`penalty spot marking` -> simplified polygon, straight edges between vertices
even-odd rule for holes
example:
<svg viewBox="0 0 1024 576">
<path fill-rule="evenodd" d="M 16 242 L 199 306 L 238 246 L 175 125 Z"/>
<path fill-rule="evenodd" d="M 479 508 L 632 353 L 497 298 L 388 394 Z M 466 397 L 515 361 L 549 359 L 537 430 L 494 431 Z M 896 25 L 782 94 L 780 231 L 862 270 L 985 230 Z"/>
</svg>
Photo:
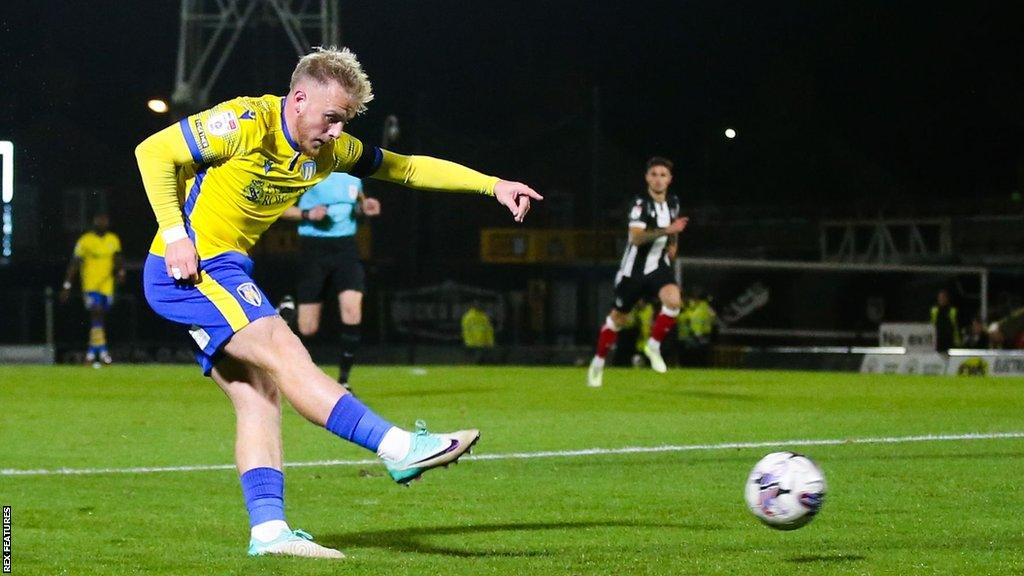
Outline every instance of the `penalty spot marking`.
<svg viewBox="0 0 1024 576">
<path fill-rule="evenodd" d="M 803 439 L 776 441 L 717 443 L 711 444 L 669 445 L 646 447 L 600 448 L 572 450 L 469 455 L 461 459 L 467 461 L 490 461 L 613 455 L 767 448 L 789 448 L 793 447 L 914 443 L 923 442 L 944 442 L 1017 439 L 1024 439 L 1024 432 L 1010 432 L 950 434 L 938 434 L 907 436 L 828 439 Z M 140 474 L 170 472 L 185 472 L 231 470 L 236 469 L 233 464 L 197 465 L 155 467 L 95 468 L 23 469 L 0 469 L 0 477 L 23 476 L 59 476 L 113 474 Z M 286 468 L 348 466 L 365 466 L 380 463 L 379 459 L 331 460 L 285 463 Z"/>
</svg>

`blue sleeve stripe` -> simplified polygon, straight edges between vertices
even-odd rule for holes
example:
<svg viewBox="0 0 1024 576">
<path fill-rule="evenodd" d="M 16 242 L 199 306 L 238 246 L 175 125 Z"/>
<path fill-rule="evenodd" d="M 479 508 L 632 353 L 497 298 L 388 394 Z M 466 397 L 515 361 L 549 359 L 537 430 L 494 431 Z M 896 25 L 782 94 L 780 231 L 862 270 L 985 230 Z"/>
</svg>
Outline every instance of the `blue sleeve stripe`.
<svg viewBox="0 0 1024 576">
<path fill-rule="evenodd" d="M 367 177 L 375 173 L 381 165 L 382 159 L 382 152 L 379 147 L 374 146 L 369 149 L 364 148 L 363 153 L 357 161 L 347 173 L 360 178 Z"/>
<path fill-rule="evenodd" d="M 179 125 L 191 153 L 193 159 L 195 163 L 200 164 L 202 163 L 202 156 L 188 123 L 188 119 L 187 117 L 180 120 Z"/>
<path fill-rule="evenodd" d="M 202 183 L 206 173 L 205 169 L 198 171 L 183 208 L 184 216 L 184 222 L 188 236 L 194 243 L 196 242 L 195 233 L 191 224 L 191 216 L 193 212 L 201 190 Z"/>
</svg>

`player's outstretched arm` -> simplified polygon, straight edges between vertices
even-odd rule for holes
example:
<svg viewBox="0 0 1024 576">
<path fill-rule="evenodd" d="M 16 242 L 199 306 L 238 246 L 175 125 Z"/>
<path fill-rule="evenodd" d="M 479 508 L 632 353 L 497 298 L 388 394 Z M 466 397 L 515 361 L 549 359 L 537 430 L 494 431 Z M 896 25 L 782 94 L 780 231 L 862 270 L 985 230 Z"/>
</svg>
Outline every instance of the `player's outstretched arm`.
<svg viewBox="0 0 1024 576">
<path fill-rule="evenodd" d="M 509 208 L 517 222 L 521 222 L 530 208 L 531 199 L 542 200 L 542 196 L 524 184 L 504 180 L 486 175 L 456 163 L 427 156 L 407 156 L 383 150 L 379 168 L 372 174 L 373 178 L 397 183 L 417 189 L 462 192 L 474 192 L 495 196 L 499 203 Z"/>
<path fill-rule="evenodd" d="M 495 184 L 494 193 L 499 203 L 509 208 L 516 222 L 523 222 L 526 214 L 529 210 L 531 206 L 531 199 L 540 200 L 544 198 L 530 187 L 518 182 L 513 182 L 501 180 Z"/>
</svg>

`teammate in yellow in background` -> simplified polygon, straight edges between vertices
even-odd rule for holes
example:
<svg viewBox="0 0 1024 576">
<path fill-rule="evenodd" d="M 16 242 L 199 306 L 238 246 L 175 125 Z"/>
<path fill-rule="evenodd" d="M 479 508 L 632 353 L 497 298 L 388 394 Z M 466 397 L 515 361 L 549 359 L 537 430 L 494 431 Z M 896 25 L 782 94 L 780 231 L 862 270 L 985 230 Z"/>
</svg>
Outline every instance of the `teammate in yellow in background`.
<svg viewBox="0 0 1024 576">
<path fill-rule="evenodd" d="M 143 182 L 160 226 L 143 270 L 146 299 L 157 313 L 187 328 L 194 341 L 198 363 L 232 401 L 236 414 L 235 459 L 250 520 L 250 556 L 271 554 L 342 559 L 342 552 L 313 543 L 311 535 L 291 528 L 285 520 L 280 397 L 285 397 L 302 416 L 340 437 L 377 453 L 395 481 L 405 485 L 429 470 L 454 462 L 476 442 L 480 433 L 473 429 L 434 435 L 421 428 L 415 434 L 396 427 L 373 412 L 313 363 L 307 351 L 251 277 L 253 263 L 246 254 L 263 232 L 308 189 L 336 171 L 384 180 L 420 189 L 471 192 L 494 197 L 521 222 L 538 194 L 526 185 L 488 176 L 454 163 L 423 156 L 405 156 L 365 144 L 342 130 L 373 98 L 370 82 L 353 53 L 328 47 L 304 56 L 295 67 L 287 96 L 240 97 L 186 118 L 148 138 L 135 149 Z M 467 497 L 464 491 L 454 490 L 450 497 Z M 345 519 L 344 509 L 329 515 Z"/>
<path fill-rule="evenodd" d="M 108 349 L 104 322 L 106 314 L 113 302 L 115 283 L 123 283 L 125 275 L 119 237 L 109 230 L 109 217 L 105 214 L 97 214 L 93 220 L 93 229 L 81 235 L 75 245 L 73 255 L 68 265 L 59 298 L 61 303 L 66 303 L 69 299 L 74 277 L 80 268 L 81 290 L 85 307 L 90 314 L 91 324 L 86 361 L 95 367 L 99 367 L 101 363 L 109 365 L 112 361 Z"/>
</svg>

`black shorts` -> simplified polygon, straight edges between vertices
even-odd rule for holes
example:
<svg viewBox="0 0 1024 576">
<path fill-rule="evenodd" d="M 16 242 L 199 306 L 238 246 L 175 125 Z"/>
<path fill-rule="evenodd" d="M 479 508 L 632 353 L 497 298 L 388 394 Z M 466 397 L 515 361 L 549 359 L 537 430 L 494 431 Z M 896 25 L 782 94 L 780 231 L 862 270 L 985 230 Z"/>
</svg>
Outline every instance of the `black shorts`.
<svg viewBox="0 0 1024 576">
<path fill-rule="evenodd" d="M 659 290 L 666 285 L 677 284 L 673 269 L 668 266 L 661 266 L 649 274 L 637 277 L 621 277 L 615 286 L 615 295 L 614 308 L 623 313 L 629 313 L 638 301 L 645 299 L 652 302 L 657 302 Z"/>
<path fill-rule="evenodd" d="M 365 273 L 359 258 L 358 247 L 353 236 L 337 238 L 320 238 L 300 237 L 300 274 L 297 286 L 297 301 L 301 304 L 317 303 L 322 302 L 329 296 L 348 290 L 363 292 L 365 283 Z"/>
</svg>

